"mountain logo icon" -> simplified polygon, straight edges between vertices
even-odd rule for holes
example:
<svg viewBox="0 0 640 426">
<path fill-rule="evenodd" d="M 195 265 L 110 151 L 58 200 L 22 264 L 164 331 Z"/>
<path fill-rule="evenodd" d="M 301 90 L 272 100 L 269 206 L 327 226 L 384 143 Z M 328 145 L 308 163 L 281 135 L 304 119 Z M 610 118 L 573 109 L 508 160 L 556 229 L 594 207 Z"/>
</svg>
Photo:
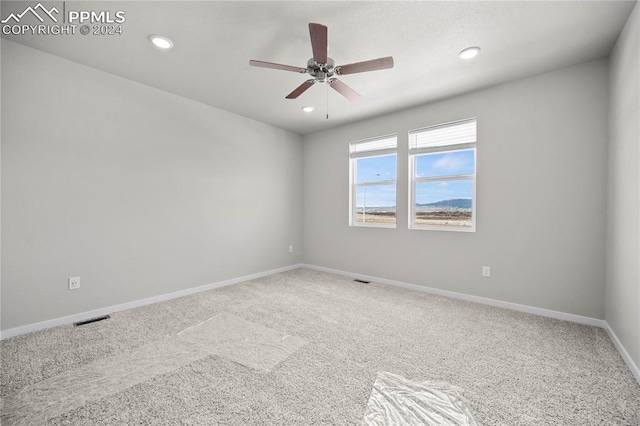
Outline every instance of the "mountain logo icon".
<svg viewBox="0 0 640 426">
<path fill-rule="evenodd" d="M 6 24 L 12 19 L 15 23 L 19 23 L 22 18 L 29 13 L 36 17 L 41 23 L 45 21 L 41 14 L 48 16 L 52 20 L 57 23 L 57 18 L 53 15 L 54 11 L 56 15 L 59 13 L 58 9 L 54 7 L 48 10 L 39 2 L 35 7 L 29 6 L 21 13 L 17 14 L 12 13 L 5 19 L 0 21 L 2 24 Z"/>
</svg>

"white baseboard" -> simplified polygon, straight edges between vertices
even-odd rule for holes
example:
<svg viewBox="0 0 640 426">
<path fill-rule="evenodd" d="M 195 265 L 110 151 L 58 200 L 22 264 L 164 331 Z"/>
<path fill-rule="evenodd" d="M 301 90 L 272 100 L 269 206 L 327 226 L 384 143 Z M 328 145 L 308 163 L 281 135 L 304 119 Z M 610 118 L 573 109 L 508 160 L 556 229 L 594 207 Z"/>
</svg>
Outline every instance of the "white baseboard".
<svg viewBox="0 0 640 426">
<path fill-rule="evenodd" d="M 302 264 L 301 267 L 353 278 L 409 289 L 431 294 L 469 301 L 492 306 L 563 320 L 574 322 L 586 325 L 595 326 L 605 329 L 613 343 L 638 383 L 640 384 L 640 370 L 617 337 L 607 322 L 604 320 L 572 314 L 503 301 L 444 290 L 397 281 L 376 277 L 307 264 Z"/>
<path fill-rule="evenodd" d="M 488 298 L 444 290 L 392 280 L 322 267 L 313 265 L 303 264 L 303 267 L 316 270 L 374 282 L 413 290 L 431 294 L 474 302 L 482 304 L 543 316 L 587 325 L 596 326 L 604 328 L 606 324 L 604 320 L 540 308 L 524 305 Z"/>
<path fill-rule="evenodd" d="M 65 325 L 117 312 L 131 309 L 164 301 L 230 285 L 259 278 L 278 273 L 300 268 L 302 264 L 295 264 L 288 266 L 217 282 L 205 285 L 160 295 L 125 303 L 53 319 L 5 330 L 0 333 L 0 340 L 6 339 L 17 336 L 61 325 Z"/>
<path fill-rule="evenodd" d="M 640 369 L 635 363 L 620 341 L 617 336 L 613 330 L 607 322 L 605 322 L 605 329 L 611 340 L 623 359 L 633 375 L 636 379 L 640 385 Z"/>
<path fill-rule="evenodd" d="M 5 330 L 0 333 L 0 340 L 9 338 L 57 326 L 70 324 L 108 314 L 135 308 L 239 283 L 299 268 L 305 268 L 350 277 L 441 296 L 464 300 L 497 307 L 593 326 L 604 328 L 633 375 L 640 385 L 640 370 L 626 350 L 608 323 L 604 320 L 524 305 L 477 296 L 470 295 L 392 280 L 307 264 L 296 264 L 284 267 L 217 282 L 201 286 L 94 310 Z"/>
</svg>

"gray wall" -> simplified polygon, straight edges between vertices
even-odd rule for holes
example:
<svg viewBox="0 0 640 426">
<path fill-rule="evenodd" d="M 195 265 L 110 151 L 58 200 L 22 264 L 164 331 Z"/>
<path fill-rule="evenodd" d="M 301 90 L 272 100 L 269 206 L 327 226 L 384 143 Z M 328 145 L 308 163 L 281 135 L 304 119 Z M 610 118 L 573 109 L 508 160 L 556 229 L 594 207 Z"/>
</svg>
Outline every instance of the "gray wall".
<svg viewBox="0 0 640 426">
<path fill-rule="evenodd" d="M 608 180 L 607 243 L 606 320 L 638 367 L 640 364 L 640 149 L 640 6 L 636 5 L 611 55 L 610 90 L 610 134 Z"/>
<path fill-rule="evenodd" d="M 608 130 L 608 61 L 604 59 L 595 61 L 346 126 L 304 136 L 304 262 L 309 264 L 597 318 L 604 319 L 606 162 Z M 407 230 L 407 130 L 469 117 L 478 117 L 477 190 L 477 233 L 413 230 Z M 348 227 L 348 142 L 389 133 L 397 133 L 399 145 L 398 229 Z M 492 267 L 492 278 L 481 278 L 482 265 Z"/>
<path fill-rule="evenodd" d="M 301 139 L 298 135 L 55 57 L 9 41 L 2 40 L 2 328 L 6 329 L 295 264 L 300 261 L 301 236 Z M 82 289 L 74 291 L 67 290 L 67 277 L 81 276 Z M 292 243 L 297 250 L 290 254 L 287 247 Z"/>
</svg>

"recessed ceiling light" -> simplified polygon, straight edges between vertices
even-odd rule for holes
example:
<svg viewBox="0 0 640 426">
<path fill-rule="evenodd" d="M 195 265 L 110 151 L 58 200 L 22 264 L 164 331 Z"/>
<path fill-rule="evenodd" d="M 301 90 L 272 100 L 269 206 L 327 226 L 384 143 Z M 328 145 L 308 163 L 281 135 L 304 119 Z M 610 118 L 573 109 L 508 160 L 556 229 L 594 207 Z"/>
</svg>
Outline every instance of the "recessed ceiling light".
<svg viewBox="0 0 640 426">
<path fill-rule="evenodd" d="M 463 50 L 459 53 L 459 57 L 462 59 L 470 59 L 474 57 L 479 53 L 481 49 L 478 47 L 470 47 Z"/>
<path fill-rule="evenodd" d="M 314 107 L 312 106 L 306 106 L 302 107 L 302 109 L 303 111 L 308 113 L 313 111 L 314 109 Z"/>
<path fill-rule="evenodd" d="M 173 47 L 173 42 L 168 38 L 163 36 L 157 35 L 151 35 L 150 37 L 149 35 L 149 40 L 157 47 L 163 49 L 168 49 Z"/>
</svg>

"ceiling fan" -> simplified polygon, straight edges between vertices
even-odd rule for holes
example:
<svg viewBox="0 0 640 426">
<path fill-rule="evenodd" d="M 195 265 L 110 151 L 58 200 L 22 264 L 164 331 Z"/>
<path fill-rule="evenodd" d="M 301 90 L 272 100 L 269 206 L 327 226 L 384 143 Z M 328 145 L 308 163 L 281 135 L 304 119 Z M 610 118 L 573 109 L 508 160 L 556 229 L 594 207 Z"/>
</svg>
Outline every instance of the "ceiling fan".
<svg viewBox="0 0 640 426">
<path fill-rule="evenodd" d="M 313 78 L 307 80 L 285 97 L 294 100 L 316 83 L 325 83 L 351 101 L 357 101 L 361 96 L 347 85 L 333 76 L 345 75 L 390 68 L 394 66 L 393 57 L 386 57 L 339 66 L 335 66 L 334 60 L 328 57 L 328 47 L 327 26 L 310 22 L 309 27 L 313 57 L 307 61 L 306 68 L 286 65 L 256 60 L 250 60 L 249 65 L 258 67 L 269 68 L 308 74 Z"/>
</svg>

